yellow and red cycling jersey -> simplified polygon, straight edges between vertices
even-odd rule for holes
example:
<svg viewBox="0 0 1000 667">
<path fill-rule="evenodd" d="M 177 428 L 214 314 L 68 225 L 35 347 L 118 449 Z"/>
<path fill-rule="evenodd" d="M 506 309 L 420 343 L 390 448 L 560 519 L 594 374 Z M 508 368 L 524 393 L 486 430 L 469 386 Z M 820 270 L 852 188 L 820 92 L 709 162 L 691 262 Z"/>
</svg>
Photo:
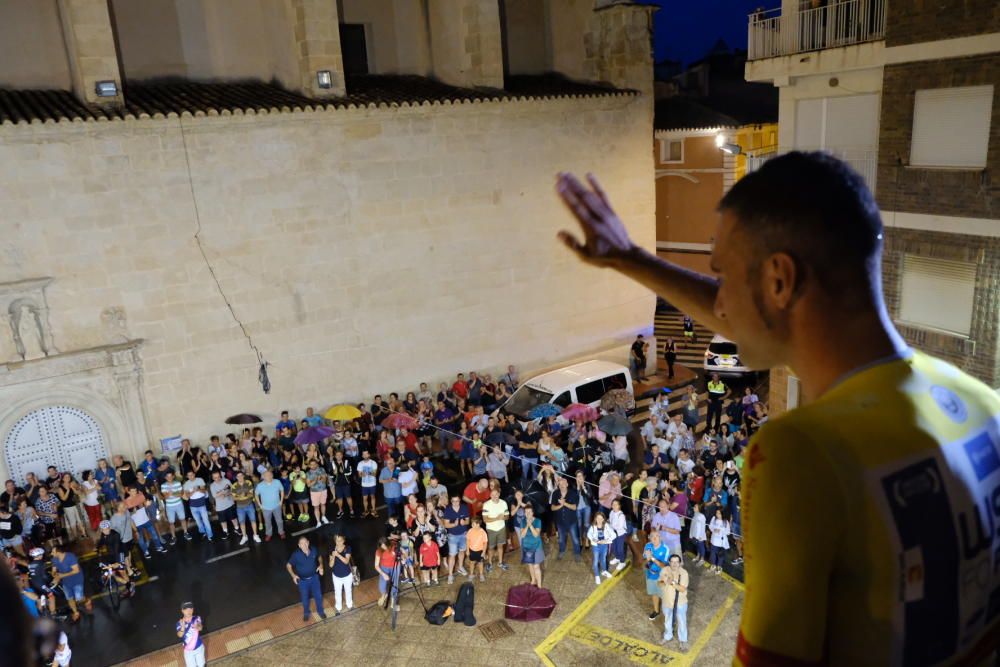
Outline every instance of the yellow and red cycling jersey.
<svg viewBox="0 0 1000 667">
<path fill-rule="evenodd" d="M 1000 644 L 1000 400 L 993 390 L 946 363 L 916 351 L 853 372 L 814 402 L 769 422 L 753 437 L 746 460 L 742 493 L 746 594 L 734 665 L 909 665 L 974 664 Z"/>
</svg>

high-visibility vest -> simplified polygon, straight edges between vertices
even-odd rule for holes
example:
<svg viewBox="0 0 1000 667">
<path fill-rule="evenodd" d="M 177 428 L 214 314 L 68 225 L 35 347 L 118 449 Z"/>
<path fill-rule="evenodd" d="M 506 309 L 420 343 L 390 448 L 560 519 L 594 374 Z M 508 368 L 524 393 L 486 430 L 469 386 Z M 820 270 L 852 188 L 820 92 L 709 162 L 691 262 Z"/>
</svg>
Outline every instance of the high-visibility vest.
<svg viewBox="0 0 1000 667">
<path fill-rule="evenodd" d="M 720 396 L 724 394 L 726 390 L 726 388 L 723 382 L 711 382 L 711 380 L 708 384 L 708 390 L 709 394 L 717 394 Z M 712 398 L 718 398 L 713 396 Z"/>
</svg>

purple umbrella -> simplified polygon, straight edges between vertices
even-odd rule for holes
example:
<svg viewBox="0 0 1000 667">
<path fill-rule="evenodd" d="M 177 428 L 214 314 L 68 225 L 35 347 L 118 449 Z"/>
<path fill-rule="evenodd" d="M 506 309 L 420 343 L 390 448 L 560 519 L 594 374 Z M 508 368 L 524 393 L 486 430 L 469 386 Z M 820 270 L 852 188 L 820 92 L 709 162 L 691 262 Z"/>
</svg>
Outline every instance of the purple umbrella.
<svg viewBox="0 0 1000 667">
<path fill-rule="evenodd" d="M 304 429 L 297 434 L 294 440 L 295 444 L 303 445 L 321 442 L 335 433 L 335 429 L 324 426 L 315 426 Z"/>
</svg>

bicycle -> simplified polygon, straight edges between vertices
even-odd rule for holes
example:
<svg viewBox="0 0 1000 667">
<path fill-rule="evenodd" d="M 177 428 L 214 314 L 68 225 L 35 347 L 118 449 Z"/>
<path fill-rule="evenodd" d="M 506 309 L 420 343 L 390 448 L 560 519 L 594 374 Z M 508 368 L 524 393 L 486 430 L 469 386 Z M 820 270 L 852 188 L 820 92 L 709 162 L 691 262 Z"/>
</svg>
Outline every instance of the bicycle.
<svg viewBox="0 0 1000 667">
<path fill-rule="evenodd" d="M 44 586 L 40 595 L 38 596 L 39 614 L 40 618 L 49 618 L 57 622 L 64 623 L 71 617 L 67 614 L 61 613 L 57 601 L 55 605 L 55 613 L 51 612 L 48 604 L 49 596 L 53 596 L 53 600 L 58 600 L 58 596 L 62 596 L 65 600 L 66 594 L 60 583 L 55 583 Z"/>
<path fill-rule="evenodd" d="M 100 570 L 101 585 L 112 608 L 116 613 L 119 609 L 122 597 L 122 592 L 125 587 L 118 579 L 116 575 L 116 571 L 122 565 L 119 563 L 109 563 L 100 562 L 98 566 Z"/>
</svg>

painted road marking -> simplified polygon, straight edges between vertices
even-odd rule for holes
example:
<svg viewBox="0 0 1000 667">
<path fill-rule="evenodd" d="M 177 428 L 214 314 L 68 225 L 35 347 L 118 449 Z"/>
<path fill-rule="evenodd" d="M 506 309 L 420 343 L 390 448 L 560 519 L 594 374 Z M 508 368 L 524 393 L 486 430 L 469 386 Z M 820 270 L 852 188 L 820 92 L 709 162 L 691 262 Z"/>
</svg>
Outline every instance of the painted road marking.
<svg viewBox="0 0 1000 667">
<path fill-rule="evenodd" d="M 206 560 L 205 563 L 212 563 L 244 553 L 249 552 L 250 548 L 245 546 L 244 548 L 236 550 L 232 552 L 211 558 Z"/>
<path fill-rule="evenodd" d="M 290 533 L 293 537 L 305 534 L 311 532 L 315 531 L 319 526 L 314 526 L 309 528 L 307 528 L 296 532 Z"/>
<path fill-rule="evenodd" d="M 624 569 L 614 575 L 612 579 L 599 586 L 561 623 L 533 650 L 546 667 L 555 667 L 554 663 L 548 658 L 548 654 L 569 632 L 575 626 L 592 610 L 594 606 L 606 596 L 616 585 L 622 581 L 631 568 L 631 562 Z"/>
<path fill-rule="evenodd" d="M 653 644 L 617 633 L 607 629 L 580 623 L 569 631 L 568 637 L 588 646 L 623 657 L 634 663 L 642 665 L 657 665 L 678 664 L 677 661 L 687 659 L 683 653 L 675 652 Z"/>
<path fill-rule="evenodd" d="M 724 618 L 733 605 L 737 596 L 737 592 L 732 592 L 720 608 L 716 613 L 691 647 L 691 649 L 687 654 L 688 664 L 692 663 L 701 652 L 715 633 Z"/>
<path fill-rule="evenodd" d="M 723 573 L 722 577 L 735 588 L 716 612 L 686 654 L 657 646 L 648 642 L 603 628 L 583 623 L 584 619 L 599 601 L 603 599 L 631 568 L 630 565 L 605 585 L 598 588 L 533 650 L 546 667 L 557 667 L 548 657 L 548 653 L 567 636 L 579 642 L 601 650 L 616 654 L 638 664 L 649 665 L 661 665 L 668 664 L 672 667 L 690 667 L 716 632 L 728 612 L 733 606 L 737 597 L 745 588 L 742 583 Z"/>
</svg>

